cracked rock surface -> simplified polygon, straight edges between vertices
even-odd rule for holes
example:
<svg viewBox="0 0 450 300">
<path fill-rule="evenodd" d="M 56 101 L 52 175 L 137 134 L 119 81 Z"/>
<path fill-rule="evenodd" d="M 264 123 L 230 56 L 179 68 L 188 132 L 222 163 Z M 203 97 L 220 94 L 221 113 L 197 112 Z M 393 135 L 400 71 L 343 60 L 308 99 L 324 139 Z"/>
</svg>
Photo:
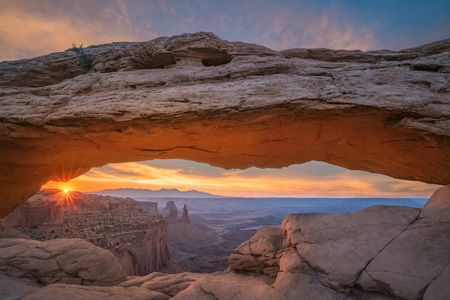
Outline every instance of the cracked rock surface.
<svg viewBox="0 0 450 300">
<path fill-rule="evenodd" d="M 450 39 L 399 51 L 345 51 L 325 49 L 291 49 L 279 52 L 257 45 L 223 40 L 211 33 L 201 32 L 157 39 L 139 43 L 115 43 L 84 48 L 93 61 L 91 70 L 80 67 L 76 53 L 70 50 L 30 59 L 0 63 L 0 212 L 1 218 L 35 193 L 49 180 L 67 180 L 87 172 L 90 168 L 116 162 L 171 158 L 192 160 L 226 168 L 277 168 L 313 160 L 326 162 L 348 168 L 384 174 L 397 178 L 440 184 L 450 183 L 450 83 Z"/>
<path fill-rule="evenodd" d="M 373 206 L 357 212 L 334 214 L 293 214 L 286 217 L 281 227 L 269 226 L 263 227 L 247 242 L 239 246 L 230 257 L 230 267 L 227 271 L 208 274 L 185 273 L 175 274 L 152 273 L 146 276 L 125 277 L 120 265 L 116 260 L 117 271 L 112 263 L 107 264 L 109 268 L 105 269 L 97 253 L 108 252 L 85 241 L 58 239 L 42 243 L 21 238 L 11 238 L 13 232 L 8 232 L 8 238 L 0 238 L 0 288 L 0 295 L 8 299 L 183 299 L 207 300 L 268 299 L 289 300 L 306 299 L 391 300 L 396 299 L 419 300 L 447 299 L 449 294 L 450 262 L 450 242 L 448 238 L 450 214 L 450 184 L 435 192 L 422 210 L 407 207 L 389 206 Z M 117 283 L 113 286 L 103 287 L 98 285 L 113 285 L 113 280 Z M 58 264 L 50 263 L 53 258 Z M 79 285 L 82 283 L 96 286 Z"/>
<path fill-rule="evenodd" d="M 46 285 L 58 282 L 86 285 L 93 285 L 110 286 L 118 284 L 125 279 L 126 275 L 122 267 L 116 257 L 110 252 L 81 239 L 57 239 L 41 242 L 29 239 L 13 238 L 4 238 L 0 240 L 0 271 L 9 276 L 21 278 L 27 278 Z"/>
<path fill-rule="evenodd" d="M 247 273 L 261 271 L 265 266 L 262 262 L 257 263 L 261 256 L 277 257 L 276 264 L 280 268 L 272 287 L 288 299 L 420 299 L 444 299 L 448 293 L 448 285 L 450 258 L 450 242 L 449 238 L 450 226 L 450 186 L 447 185 L 434 193 L 422 210 L 408 207 L 388 206 L 373 206 L 357 212 L 334 214 L 294 214 L 286 217 L 278 234 L 278 240 L 282 239 L 282 245 L 274 249 L 273 244 L 266 242 L 277 240 L 276 234 L 262 234 L 264 228 L 257 232 L 251 240 L 238 247 L 230 257 L 230 268 L 236 271 Z M 253 253 L 247 249 L 254 241 L 266 241 L 265 245 L 261 253 Z M 235 259 L 236 253 L 240 253 L 239 260 Z M 275 233 L 275 228 L 269 228 Z"/>
</svg>

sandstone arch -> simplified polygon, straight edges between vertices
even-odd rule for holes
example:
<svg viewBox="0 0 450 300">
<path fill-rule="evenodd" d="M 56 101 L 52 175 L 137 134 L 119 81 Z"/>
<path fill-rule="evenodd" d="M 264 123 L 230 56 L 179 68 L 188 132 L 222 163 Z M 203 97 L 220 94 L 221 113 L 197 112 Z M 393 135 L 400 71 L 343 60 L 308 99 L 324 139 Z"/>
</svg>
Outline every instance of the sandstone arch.
<svg viewBox="0 0 450 300">
<path fill-rule="evenodd" d="M 113 162 L 136 161 L 158 158 L 178 158 L 198 161 L 225 168 L 280 167 L 314 160 L 323 161 L 348 168 L 380 173 L 397 178 L 441 184 L 450 183 L 450 74 L 450 39 L 396 52 L 386 50 L 369 52 L 320 49 L 294 49 L 278 52 L 257 45 L 225 41 L 210 33 L 197 33 L 157 39 L 141 43 L 117 43 L 89 47 L 84 51 L 93 57 L 93 68 L 87 71 L 78 65 L 76 52 L 68 51 L 26 60 L 0 63 L 0 186 L 0 217 L 4 216 L 33 194 L 48 180 L 67 180 L 80 175 L 93 167 Z"/>
</svg>

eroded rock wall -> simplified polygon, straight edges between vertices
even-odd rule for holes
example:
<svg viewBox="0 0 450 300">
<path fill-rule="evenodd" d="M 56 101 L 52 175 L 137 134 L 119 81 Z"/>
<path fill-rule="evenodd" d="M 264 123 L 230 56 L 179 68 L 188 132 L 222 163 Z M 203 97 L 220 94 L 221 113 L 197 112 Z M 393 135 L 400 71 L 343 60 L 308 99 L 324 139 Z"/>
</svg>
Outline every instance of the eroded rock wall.
<svg viewBox="0 0 450 300">
<path fill-rule="evenodd" d="M 271 167 L 276 168 L 314 160 L 327 162 L 348 168 L 384 174 L 398 178 L 441 184 L 450 183 L 449 57 L 450 41 L 446 40 L 400 51 L 337 51 L 326 49 L 293 49 L 277 52 L 258 45 L 225 41 L 210 33 L 197 33 L 157 39 L 142 43 L 117 43 L 89 47 L 84 50 L 94 59 L 91 70 L 83 70 L 77 64 L 77 56 L 72 50 L 22 61 L 0 63 L 0 189 L 0 217 L 5 215 L 27 199 L 49 180 L 68 180 L 98 166 L 113 162 L 171 158 L 194 160 L 225 168 Z"/>
<path fill-rule="evenodd" d="M 84 194 L 77 192 L 70 192 L 70 196 L 55 190 L 44 190 L 39 192 L 8 215 L 5 219 L 6 226 L 11 227 L 17 226 L 26 233 L 32 234 L 34 238 L 42 240 L 65 237 L 69 238 L 82 238 L 91 242 L 96 245 L 112 252 L 119 260 L 128 275 L 138 275 L 143 276 L 155 271 L 176 272 L 180 269 L 170 262 L 170 256 L 167 244 L 167 224 L 161 216 L 151 216 L 146 214 L 137 202 L 130 198 L 123 198 L 90 194 Z"/>
</svg>

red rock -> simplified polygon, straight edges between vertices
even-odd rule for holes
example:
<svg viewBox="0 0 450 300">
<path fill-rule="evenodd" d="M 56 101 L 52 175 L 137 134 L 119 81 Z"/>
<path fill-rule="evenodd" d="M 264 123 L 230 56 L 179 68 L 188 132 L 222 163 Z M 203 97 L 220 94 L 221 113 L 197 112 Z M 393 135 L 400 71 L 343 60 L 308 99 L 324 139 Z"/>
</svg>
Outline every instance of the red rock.
<svg viewBox="0 0 450 300">
<path fill-rule="evenodd" d="M 160 158 L 175 158 L 197 161 L 228 169 L 253 167 L 278 168 L 313 160 L 326 162 L 348 168 L 383 174 L 398 178 L 440 184 L 450 183 L 450 135 L 448 81 L 450 39 L 400 51 L 339 51 L 319 49 L 295 49 L 279 52 L 257 45 L 223 40 L 211 33 L 202 32 L 162 38 L 140 43 L 118 43 L 89 47 L 84 50 L 94 59 L 90 72 L 79 67 L 76 53 L 69 51 L 13 62 L 1 62 L 0 131 L 0 217 L 4 216 L 39 190 L 48 180 L 71 179 L 84 173 L 93 167 L 113 162 L 133 161 Z"/>
</svg>

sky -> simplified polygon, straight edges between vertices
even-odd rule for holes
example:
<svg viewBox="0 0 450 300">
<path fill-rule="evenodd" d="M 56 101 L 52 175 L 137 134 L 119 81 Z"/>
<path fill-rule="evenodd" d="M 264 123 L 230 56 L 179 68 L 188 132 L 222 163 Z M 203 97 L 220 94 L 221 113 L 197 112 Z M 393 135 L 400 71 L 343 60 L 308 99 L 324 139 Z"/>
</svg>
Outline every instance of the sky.
<svg viewBox="0 0 450 300">
<path fill-rule="evenodd" d="M 227 40 L 255 43 L 277 50 L 300 47 L 304 48 L 323 47 L 337 49 L 354 49 L 367 50 L 386 49 L 399 50 L 443 39 L 450 38 L 450 0 L 382 0 L 372 1 L 350 0 L 333 1 L 329 0 L 282 0 L 278 1 L 260 0 L 241 0 L 237 1 L 215 0 L 99 0 L 95 1 L 81 0 L 0 0 L 0 61 L 28 58 L 68 49 L 74 44 L 90 45 L 122 41 L 146 41 L 161 36 L 170 36 L 187 32 L 210 31 Z M 327 196 L 334 197 L 347 196 L 428 197 L 438 187 L 415 182 L 400 181 L 384 176 L 358 171 L 352 171 L 318 162 L 314 162 L 276 170 L 271 169 L 225 170 L 198 163 L 176 160 L 157 161 L 112 164 L 94 169 L 69 183 L 82 191 L 93 191 L 105 188 L 122 187 L 195 189 L 222 195 L 247 196 Z M 49 183 L 44 187 L 55 187 L 55 183 Z"/>
<path fill-rule="evenodd" d="M 244 170 L 226 170 L 206 164 L 176 159 L 120 163 L 110 164 L 99 168 L 95 168 L 83 175 L 66 183 L 51 182 L 42 188 L 56 188 L 91 192 L 113 188 L 145 188 L 155 190 L 163 188 L 176 188 L 183 191 L 192 190 L 197 190 L 218 195 L 244 197 L 421 197 L 428 198 L 440 186 L 417 182 L 394 179 L 387 176 L 361 171 L 353 171 L 340 167 L 321 162 L 314 161 L 299 165 L 294 165 L 280 169 L 267 169 L 251 168 Z"/>
<path fill-rule="evenodd" d="M 187 32 L 210 31 L 227 40 L 234 41 L 242 41 L 261 44 L 276 50 L 299 47 L 324 47 L 338 49 L 359 49 L 363 50 L 386 49 L 398 50 L 442 39 L 450 38 L 450 0 L 382 0 L 372 1 L 350 0 L 333 1 L 329 0 L 281 0 L 277 1 L 261 0 L 241 0 L 237 1 L 215 0 L 128 0 L 81 0 L 73 1 L 65 0 L 0 0 L 0 60 L 13 60 L 33 57 L 71 48 L 72 44 L 84 44 L 84 46 L 121 41 L 145 41 L 161 36 L 169 36 Z"/>
</svg>

